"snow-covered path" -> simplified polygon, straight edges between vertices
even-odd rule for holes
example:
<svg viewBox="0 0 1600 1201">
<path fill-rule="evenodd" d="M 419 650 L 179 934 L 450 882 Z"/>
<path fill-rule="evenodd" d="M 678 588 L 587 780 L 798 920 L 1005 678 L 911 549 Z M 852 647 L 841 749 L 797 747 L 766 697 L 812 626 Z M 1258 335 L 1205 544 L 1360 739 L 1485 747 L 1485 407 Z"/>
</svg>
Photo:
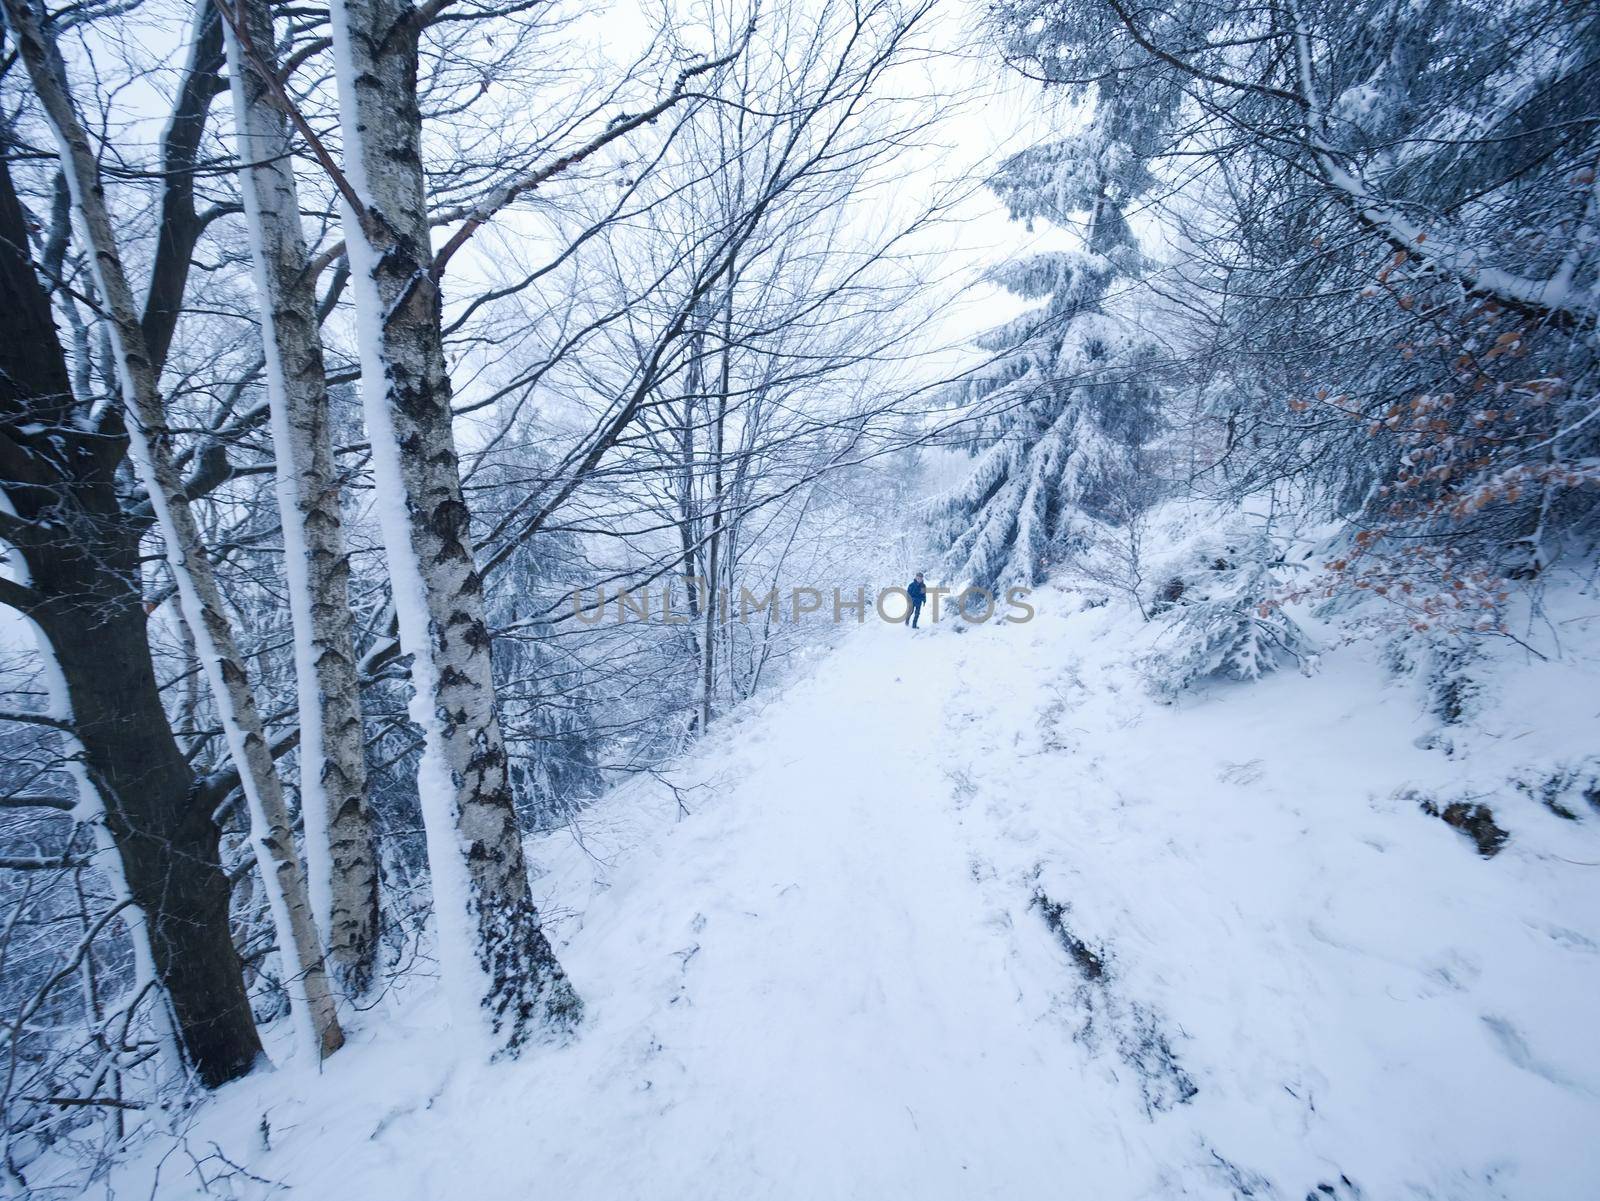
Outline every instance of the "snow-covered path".
<svg viewBox="0 0 1600 1201">
<path fill-rule="evenodd" d="M 1358 652 L 1341 653 L 1315 681 L 1288 674 L 1162 707 L 1141 689 L 1133 663 L 1150 628 L 1058 593 L 1033 625 L 955 631 L 868 625 L 763 707 L 736 715 L 670 773 L 688 814 L 665 786 L 641 778 L 587 812 L 579 828 L 531 844 L 562 957 L 590 1010 L 577 1040 L 489 1066 L 461 1051 L 429 989 L 392 998 L 318 1078 L 302 1063 L 232 1086 L 202 1110 L 190 1138 L 307 1197 L 496 1201 L 965 1201 L 992 1197 L 1112 1201 L 1177 1197 L 1344 1201 L 1477 1198 L 1572 1201 L 1600 1179 L 1600 1047 L 1591 1022 L 1600 978 L 1600 821 L 1565 821 L 1506 783 L 1523 761 L 1547 763 L 1586 749 L 1596 715 L 1559 698 L 1600 694 L 1592 658 L 1506 675 L 1506 695 L 1448 756 L 1420 747 L 1416 701 Z M 1489 862 L 1405 790 L 1490 797 L 1512 841 Z M 181 1196 L 189 1158 L 168 1153 L 158 1195 Z"/>
<path fill-rule="evenodd" d="M 573 1139 L 564 1180 L 586 1197 L 1016 1197 L 1048 1178 L 1067 1179 L 1082 1148 L 1060 1128 L 1058 1107 L 1074 1087 L 1072 1061 L 1058 1040 L 1036 1038 L 1005 969 L 1006 943 L 972 878 L 941 760 L 942 704 L 959 685 L 952 655 L 912 654 L 907 632 L 873 628 L 768 709 L 738 746 L 740 782 L 706 819 L 685 824 L 671 854 L 681 885 L 664 896 L 658 870 L 608 894 L 605 909 L 619 920 L 597 944 L 576 940 L 570 966 L 582 985 L 593 974 L 597 1021 L 632 1026 L 647 1058 L 630 1076 L 643 1094 L 626 1159 L 615 1148 Z M 610 996 L 600 990 L 605 964 L 639 963 L 638 975 Z M 651 974 L 664 959 L 682 963 L 670 998 Z"/>
</svg>

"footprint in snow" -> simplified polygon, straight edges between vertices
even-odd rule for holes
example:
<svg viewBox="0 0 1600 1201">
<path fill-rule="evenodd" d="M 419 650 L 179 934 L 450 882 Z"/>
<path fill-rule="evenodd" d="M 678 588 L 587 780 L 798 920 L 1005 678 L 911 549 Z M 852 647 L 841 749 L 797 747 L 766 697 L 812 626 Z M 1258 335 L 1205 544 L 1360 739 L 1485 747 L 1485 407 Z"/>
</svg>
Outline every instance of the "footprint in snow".
<svg viewBox="0 0 1600 1201">
<path fill-rule="evenodd" d="M 1559 1087 L 1592 1097 L 1600 1095 L 1584 1083 L 1571 1078 L 1554 1065 L 1537 1057 L 1519 1029 L 1509 1019 L 1496 1015 L 1484 1014 L 1479 1017 L 1490 1035 L 1492 1043 L 1512 1065 L 1537 1076 Z"/>
<path fill-rule="evenodd" d="M 1320 1183 L 1307 1193 L 1306 1201 L 1361 1201 L 1364 1195 L 1359 1187 L 1341 1172 L 1337 1183 L 1324 1181 Z"/>
<path fill-rule="evenodd" d="M 1481 969 L 1473 960 L 1457 951 L 1451 949 L 1437 962 L 1429 966 L 1424 973 L 1425 979 L 1451 992 L 1461 993 L 1469 990 L 1481 975 Z M 1423 997 L 1437 996 L 1438 988 L 1426 987 L 1417 994 Z"/>
<path fill-rule="evenodd" d="M 1216 774 L 1219 782 L 1244 786 L 1252 784 L 1261 779 L 1264 773 L 1263 760 L 1259 758 L 1237 763 L 1224 761 Z"/>
<path fill-rule="evenodd" d="M 1555 926 L 1541 926 L 1528 922 L 1530 928 L 1542 933 L 1562 948 L 1593 954 L 1600 951 L 1600 946 L 1582 933 L 1565 927 Z"/>
</svg>

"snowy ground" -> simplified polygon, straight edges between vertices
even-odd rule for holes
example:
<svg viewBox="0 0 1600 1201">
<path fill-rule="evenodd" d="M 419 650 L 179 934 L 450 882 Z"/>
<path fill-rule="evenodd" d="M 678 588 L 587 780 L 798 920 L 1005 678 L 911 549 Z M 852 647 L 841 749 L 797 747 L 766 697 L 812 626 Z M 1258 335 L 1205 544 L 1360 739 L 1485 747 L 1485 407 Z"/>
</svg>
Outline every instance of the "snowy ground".
<svg viewBox="0 0 1600 1201">
<path fill-rule="evenodd" d="M 1315 679 L 1288 673 L 1159 706 L 1127 667 L 1149 634 L 1110 607 L 1081 613 L 1071 593 L 1046 592 L 1030 625 L 921 632 L 872 623 L 781 696 L 733 721 L 673 773 L 690 816 L 654 781 L 625 788 L 585 818 L 581 843 L 565 834 L 534 844 L 567 965 L 590 1010 L 575 1043 L 488 1068 L 461 1057 L 425 987 L 387 1006 L 321 1074 L 299 1064 L 232 1086 L 197 1114 L 185 1149 L 154 1148 L 119 1177 L 119 1195 L 144 1195 L 160 1149 L 159 1196 L 184 1196 L 211 1149 L 306 1198 L 647 1201 L 1043 1198 L 1507 1198 L 1573 1201 L 1600 1188 L 1600 812 L 1565 821 L 1506 783 L 1519 771 L 1595 751 L 1600 674 L 1593 658 L 1508 669 L 1476 729 L 1456 732 L 1454 756 L 1413 745 L 1428 730 L 1408 685 L 1388 680 L 1362 647 L 1334 651 Z M 1491 860 L 1402 790 L 1488 799 L 1512 840 Z M 253 1198 L 273 1191 L 236 1173 L 217 1186 Z"/>
</svg>

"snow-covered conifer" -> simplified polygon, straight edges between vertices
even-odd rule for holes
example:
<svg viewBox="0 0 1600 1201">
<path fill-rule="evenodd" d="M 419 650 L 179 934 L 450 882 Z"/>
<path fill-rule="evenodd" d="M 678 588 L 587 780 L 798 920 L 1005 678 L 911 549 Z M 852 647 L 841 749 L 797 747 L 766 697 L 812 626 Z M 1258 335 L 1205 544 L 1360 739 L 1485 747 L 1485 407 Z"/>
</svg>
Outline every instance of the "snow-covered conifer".
<svg viewBox="0 0 1600 1201">
<path fill-rule="evenodd" d="M 1251 681 L 1290 662 L 1299 663 L 1313 650 L 1308 637 L 1282 607 L 1284 565 L 1282 552 L 1264 525 L 1241 518 L 1221 541 L 1205 540 L 1188 551 L 1177 568 L 1164 574 L 1151 607 L 1156 617 L 1167 625 L 1160 647 L 1146 665 L 1156 690 L 1169 696 L 1209 677 Z"/>
<path fill-rule="evenodd" d="M 1140 95 L 1109 84 L 1091 89 L 1096 109 L 1085 130 L 1009 158 L 990 185 L 1016 219 L 1082 229 L 1082 249 L 1039 254 L 996 268 L 990 280 L 1037 306 L 978 340 L 990 358 L 961 388 L 982 414 L 976 462 L 964 483 L 938 503 L 935 513 L 950 575 L 979 585 L 1032 584 L 1081 544 L 1082 523 L 1113 519 L 1116 481 L 1126 477 L 1126 463 L 1157 430 L 1157 348 L 1120 305 L 1143 265 L 1125 210 L 1151 183 L 1141 155 L 1152 116 Z"/>
</svg>

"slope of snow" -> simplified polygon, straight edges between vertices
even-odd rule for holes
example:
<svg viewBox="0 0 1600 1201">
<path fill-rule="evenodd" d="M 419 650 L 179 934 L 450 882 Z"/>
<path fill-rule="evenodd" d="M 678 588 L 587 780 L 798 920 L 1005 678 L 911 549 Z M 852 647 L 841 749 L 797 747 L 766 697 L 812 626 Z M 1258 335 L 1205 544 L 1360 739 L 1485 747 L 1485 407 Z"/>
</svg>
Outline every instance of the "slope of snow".
<svg viewBox="0 0 1600 1201">
<path fill-rule="evenodd" d="M 1029 625 L 918 631 L 871 623 L 775 700 L 728 723 L 669 776 L 683 802 L 650 780 L 621 789 L 585 816 L 581 829 L 532 844 L 565 963 L 589 1010 L 577 1040 L 489 1067 L 466 1055 L 428 987 L 390 998 L 320 1072 L 299 1064 L 233 1085 L 195 1113 L 183 1144 L 163 1142 L 115 1174 L 119 1192 L 168 1196 L 186 1196 L 204 1171 L 244 1198 L 291 1186 L 294 1196 L 648 1201 L 1043 1198 L 1508 1198 L 1571 1201 L 1599 1180 L 1600 812 L 1567 822 L 1506 784 L 1520 769 L 1593 752 L 1600 678 L 1594 656 L 1502 668 L 1500 694 L 1450 757 L 1414 745 L 1426 729 L 1409 688 L 1386 678 L 1364 647 L 1336 650 L 1315 679 L 1286 673 L 1160 706 L 1129 667 L 1156 633 L 1108 607 L 1081 613 L 1071 593 L 1047 592 Z M 1492 860 L 1404 792 L 1485 798 L 1512 839 Z"/>
</svg>

